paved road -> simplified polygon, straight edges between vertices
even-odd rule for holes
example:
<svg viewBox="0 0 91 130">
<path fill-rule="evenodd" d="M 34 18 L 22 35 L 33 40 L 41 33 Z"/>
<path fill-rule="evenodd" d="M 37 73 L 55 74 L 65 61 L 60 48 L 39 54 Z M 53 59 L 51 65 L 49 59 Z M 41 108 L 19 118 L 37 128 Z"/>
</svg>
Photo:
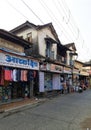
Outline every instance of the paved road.
<svg viewBox="0 0 91 130">
<path fill-rule="evenodd" d="M 82 93 L 77 93 L 62 95 L 52 99 L 48 100 L 42 104 L 38 105 L 35 107 L 29 108 L 25 110 L 21 110 L 16 113 L 7 113 L 2 116 L 2 118 L 0 118 L 0 130 L 89 130 L 90 126 L 86 126 L 89 124 L 85 124 L 84 126 L 84 122 L 86 122 L 86 119 L 90 119 L 91 117 L 91 90 L 87 90 Z"/>
</svg>

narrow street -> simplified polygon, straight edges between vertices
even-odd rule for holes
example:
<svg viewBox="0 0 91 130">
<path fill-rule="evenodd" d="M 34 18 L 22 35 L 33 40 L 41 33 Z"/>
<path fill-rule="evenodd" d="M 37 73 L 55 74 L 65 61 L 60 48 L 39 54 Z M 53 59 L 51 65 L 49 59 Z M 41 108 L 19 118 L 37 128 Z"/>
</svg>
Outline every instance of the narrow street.
<svg viewBox="0 0 91 130">
<path fill-rule="evenodd" d="M 76 93 L 61 95 L 57 97 L 53 98 L 52 98 L 48 100 L 42 104 L 37 105 L 36 107 L 32 107 L 30 110 L 29 108 L 27 109 L 22 111 L 22 110 L 16 113 L 11 113 L 13 114 L 7 113 L 6 116 L 2 116 L 2 118 L 0 118 L 0 130 L 90 130 L 91 128 L 91 90 L 87 90 L 82 93 Z"/>
</svg>

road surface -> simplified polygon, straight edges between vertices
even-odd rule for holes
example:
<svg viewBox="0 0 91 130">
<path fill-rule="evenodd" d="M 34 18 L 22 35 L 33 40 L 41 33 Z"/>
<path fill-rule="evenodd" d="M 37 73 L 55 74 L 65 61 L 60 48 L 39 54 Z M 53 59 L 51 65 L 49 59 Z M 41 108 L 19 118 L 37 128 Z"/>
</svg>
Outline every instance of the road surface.
<svg viewBox="0 0 91 130">
<path fill-rule="evenodd" d="M 30 108 L 29 107 L 24 110 L 22 110 L 22 109 L 16 112 L 11 113 L 11 112 L 3 114 L 2 118 L 0 118 L 0 130 L 90 130 L 91 128 L 91 90 L 87 90 L 82 93 L 78 93 L 66 94 L 61 95 L 54 98 L 52 98 L 41 104 L 38 104 L 37 106 Z"/>
</svg>

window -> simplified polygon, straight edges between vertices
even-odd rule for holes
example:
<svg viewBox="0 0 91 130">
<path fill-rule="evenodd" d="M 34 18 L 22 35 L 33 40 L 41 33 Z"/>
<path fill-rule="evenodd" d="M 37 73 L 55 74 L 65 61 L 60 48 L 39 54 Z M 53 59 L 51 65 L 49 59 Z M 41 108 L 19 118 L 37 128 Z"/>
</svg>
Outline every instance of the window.
<svg viewBox="0 0 91 130">
<path fill-rule="evenodd" d="M 26 40 L 30 42 L 32 42 L 32 32 L 31 32 L 27 34 L 27 36 Z"/>
<path fill-rule="evenodd" d="M 47 42 L 46 45 L 46 56 L 49 57 L 50 57 L 50 54 L 52 46 L 51 44 Z"/>
</svg>

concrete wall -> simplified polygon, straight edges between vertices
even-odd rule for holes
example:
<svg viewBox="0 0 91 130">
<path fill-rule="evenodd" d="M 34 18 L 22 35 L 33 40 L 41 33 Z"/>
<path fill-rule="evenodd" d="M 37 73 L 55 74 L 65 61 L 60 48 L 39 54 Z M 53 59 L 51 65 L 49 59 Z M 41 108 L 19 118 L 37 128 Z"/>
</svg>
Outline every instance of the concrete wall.
<svg viewBox="0 0 91 130">
<path fill-rule="evenodd" d="M 37 32 L 37 30 L 30 28 L 23 30 L 22 31 L 17 33 L 17 36 L 21 37 L 22 35 L 24 40 L 25 39 L 27 38 L 27 34 L 30 33 L 32 33 L 32 41 L 31 39 L 32 45 L 32 51 L 33 49 L 32 54 L 34 52 L 35 55 L 38 54 L 39 49 L 38 48 L 38 40 L 37 35 L 38 37 Z M 30 44 L 31 44 L 31 43 L 30 42 Z"/>
<path fill-rule="evenodd" d="M 55 39 L 49 28 L 45 28 L 38 31 L 38 39 L 39 47 L 39 51 L 41 55 L 45 56 L 45 51 L 46 53 L 45 49 L 46 51 L 46 45 L 45 38 L 47 38 L 47 36 L 48 36 L 55 40 Z M 50 51 L 54 51 L 54 57 L 56 60 L 57 50 L 57 44 L 52 44 L 52 50 Z"/>
<path fill-rule="evenodd" d="M 17 52 L 24 52 L 24 48 L 19 45 L 18 45 L 15 43 L 8 41 L 4 39 L 0 38 L 0 47 L 3 48 L 9 49 L 14 51 Z"/>
<path fill-rule="evenodd" d="M 22 30 L 22 32 L 18 32 L 17 35 L 17 36 L 21 37 L 22 35 L 24 40 L 25 39 L 27 38 L 27 34 L 31 32 L 32 32 L 32 38 L 33 48 L 33 52 L 35 52 L 37 54 L 38 53 L 43 56 L 45 56 L 46 45 L 44 37 L 45 38 L 46 38 L 46 34 L 47 35 L 55 40 L 55 39 L 52 33 L 51 34 L 51 30 L 48 28 L 46 28 L 38 30 L 33 29 L 29 28 L 30 29 Z M 56 52 L 54 54 L 54 59 L 56 59 L 57 51 L 57 44 L 52 44 L 52 51 Z"/>
<path fill-rule="evenodd" d="M 17 33 L 17 36 L 21 37 L 22 35 L 24 40 L 25 39 L 27 38 L 27 34 L 31 32 L 32 32 L 32 42 L 35 43 L 37 42 L 37 30 L 30 28 L 23 30 L 22 31 Z"/>
</svg>

